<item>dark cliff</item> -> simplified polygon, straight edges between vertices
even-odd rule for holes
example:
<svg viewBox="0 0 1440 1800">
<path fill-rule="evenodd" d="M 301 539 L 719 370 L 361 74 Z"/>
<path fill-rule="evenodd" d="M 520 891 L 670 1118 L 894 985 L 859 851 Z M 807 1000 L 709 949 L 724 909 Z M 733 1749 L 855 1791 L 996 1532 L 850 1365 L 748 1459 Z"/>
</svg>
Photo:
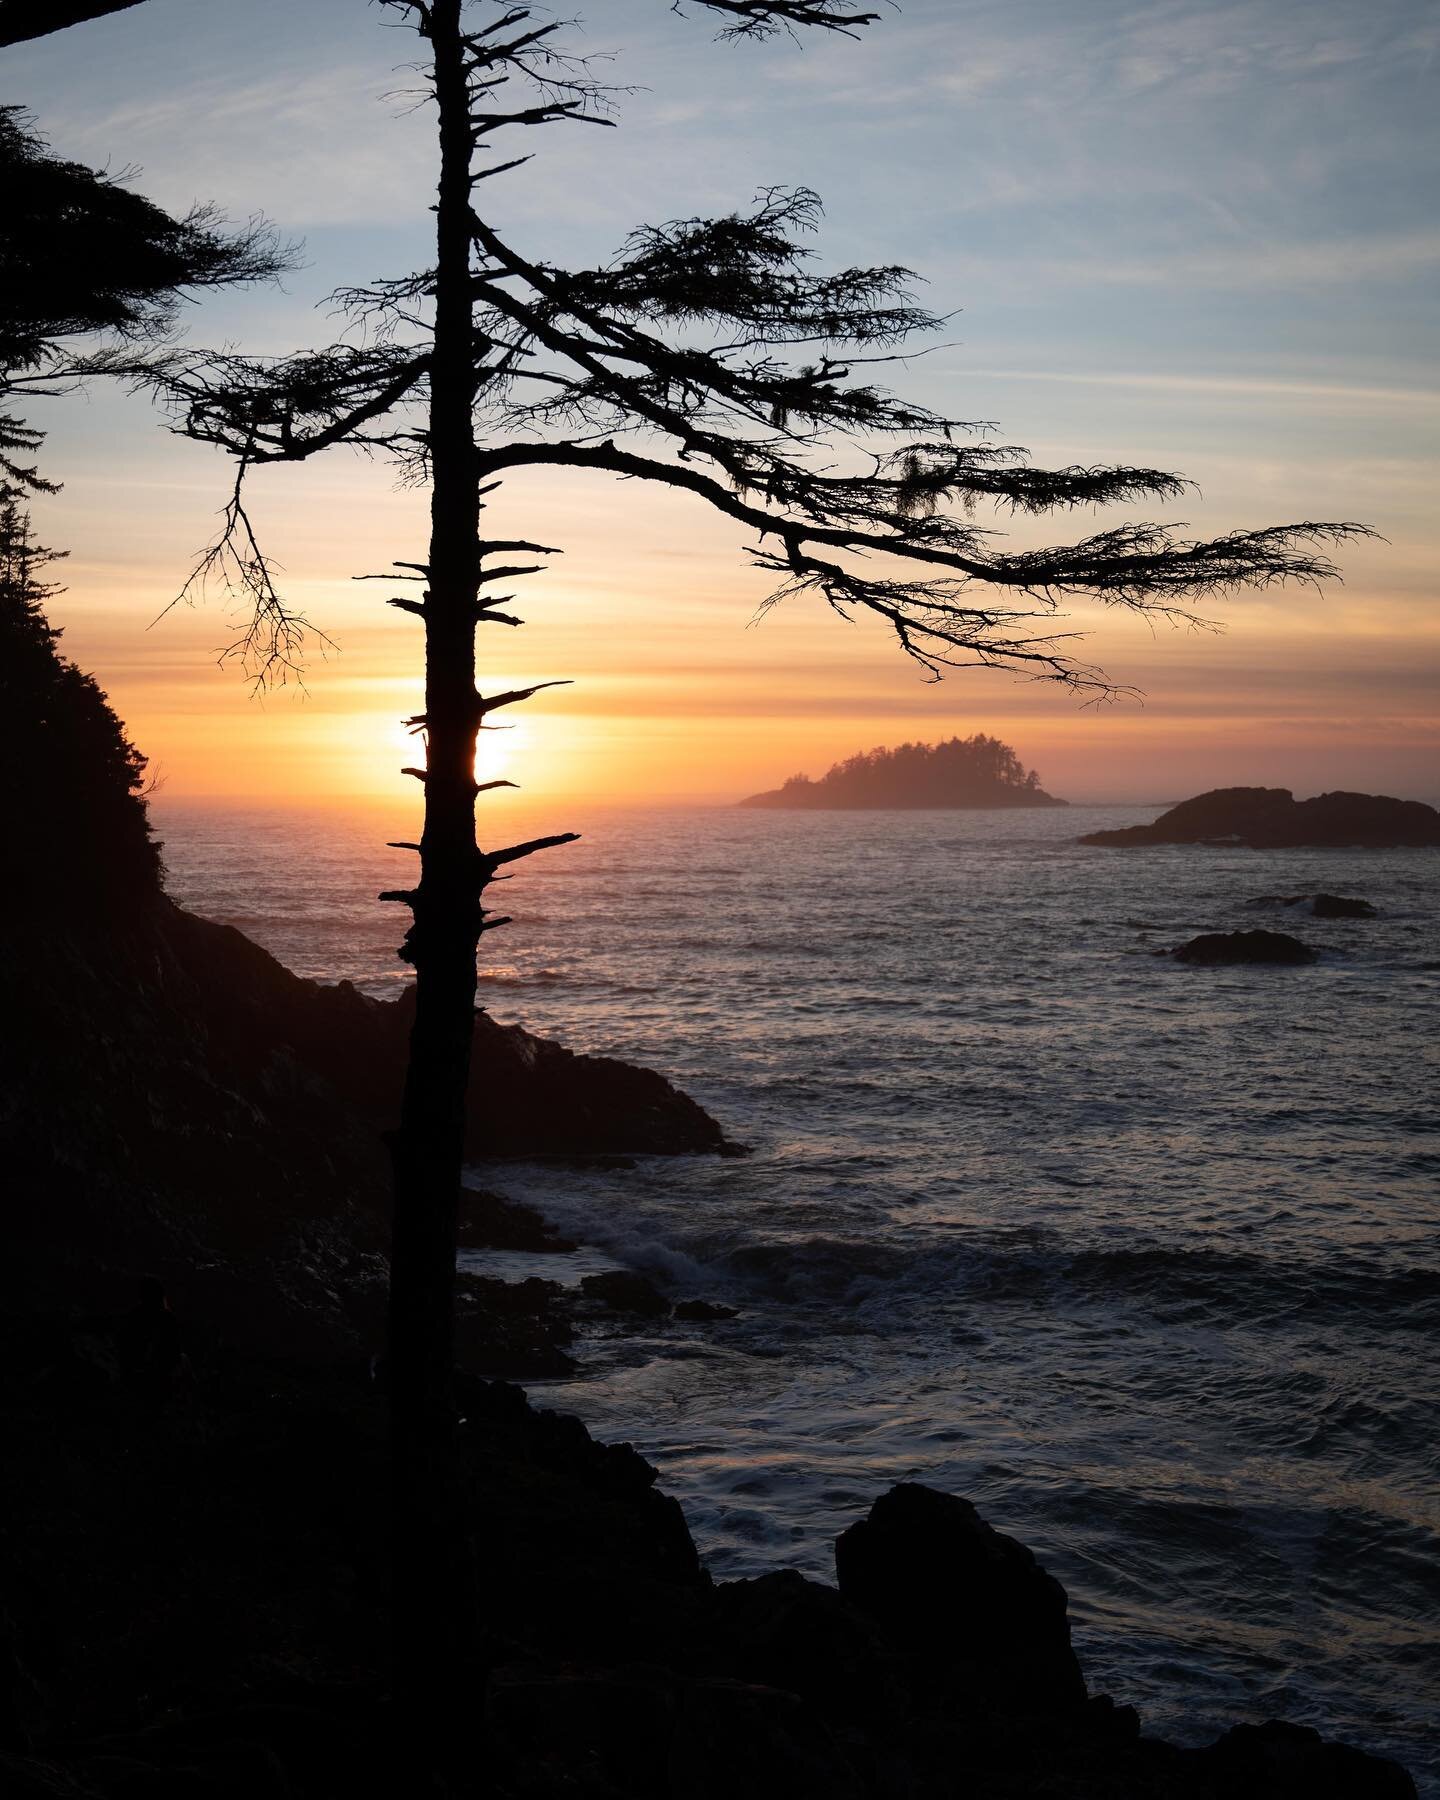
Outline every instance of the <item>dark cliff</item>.
<svg viewBox="0 0 1440 1800">
<path fill-rule="evenodd" d="M 390 1178 L 383 1134 L 396 1120 L 411 1008 L 299 979 L 237 931 L 199 919 L 157 894 L 150 908 L 116 926 L 35 923 L 7 934 L 0 948 L 0 1156 L 6 1169 L 4 1304 L 85 1307 L 113 1301 L 117 1286 L 152 1267 L 165 1276 L 179 1300 L 246 1341 L 321 1340 L 374 1312 L 387 1228 Z M 692 1101 L 655 1072 L 571 1052 L 478 1014 L 473 1059 L 470 1150 L 473 1157 L 722 1151 L 721 1129 Z"/>
</svg>

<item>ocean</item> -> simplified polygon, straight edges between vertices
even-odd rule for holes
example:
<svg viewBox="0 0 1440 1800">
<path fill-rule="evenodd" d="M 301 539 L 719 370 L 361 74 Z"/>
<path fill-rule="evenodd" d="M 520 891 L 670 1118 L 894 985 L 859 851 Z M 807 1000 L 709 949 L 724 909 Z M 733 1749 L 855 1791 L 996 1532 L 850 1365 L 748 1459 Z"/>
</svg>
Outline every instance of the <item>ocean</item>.
<svg viewBox="0 0 1440 1800">
<path fill-rule="evenodd" d="M 1195 1743 L 1238 1721 L 1281 1716 L 1406 1762 L 1426 1794 L 1440 1794 L 1440 1486 L 1440 1250 L 1437 852 L 1085 849 L 1079 833 L 1153 817 L 1158 807 L 885 814 L 601 808 L 506 808 L 496 841 L 580 828 L 582 842 L 532 859 L 502 894 L 516 923 L 485 941 L 481 1000 L 499 1019 L 662 1070 L 753 1150 L 745 1159 L 643 1159 L 632 1169 L 488 1168 L 483 1183 L 535 1205 L 583 1245 L 573 1258 L 470 1255 L 472 1266 L 570 1281 L 607 1266 L 641 1269 L 674 1294 L 724 1301 L 741 1314 L 727 1324 L 601 1324 L 580 1344 L 584 1375 L 535 1392 L 657 1463 L 717 1578 L 789 1566 L 832 1580 L 831 1542 L 892 1481 L 913 1478 L 962 1495 L 1031 1547 L 1069 1589 L 1074 1637 L 1092 1687 L 1139 1706 L 1150 1730 Z M 407 916 L 372 899 L 414 866 L 382 841 L 414 835 L 414 816 L 203 813 L 159 809 L 172 894 L 196 911 L 239 926 L 299 973 L 392 994 L 408 973 L 393 955 Z M 1295 933 L 1320 951 L 1312 967 L 1187 969 L 1153 953 L 1196 933 L 1266 924 Z M 1316 890 L 1370 899 L 1380 918 L 1324 921 L 1246 902 Z"/>
</svg>

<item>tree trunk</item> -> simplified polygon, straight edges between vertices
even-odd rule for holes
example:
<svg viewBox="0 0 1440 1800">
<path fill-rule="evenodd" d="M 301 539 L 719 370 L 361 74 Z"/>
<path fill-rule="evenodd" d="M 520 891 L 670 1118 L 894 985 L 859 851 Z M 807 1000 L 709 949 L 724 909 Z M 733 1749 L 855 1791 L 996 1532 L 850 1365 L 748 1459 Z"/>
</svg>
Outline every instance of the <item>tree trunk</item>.
<svg viewBox="0 0 1440 1800">
<path fill-rule="evenodd" d="M 432 0 L 430 15 L 441 151 L 434 337 L 429 422 L 432 492 L 425 626 L 427 764 L 421 869 L 406 952 L 416 971 L 417 1002 L 396 1152 L 389 1327 L 394 1682 L 402 1733 L 452 1722 L 476 1636 L 476 1602 L 455 1456 L 452 1357 L 457 1202 L 463 1162 L 466 1093 L 472 1042 L 482 866 L 476 846 L 474 757 L 478 723 L 474 638 L 481 559 L 470 288 L 470 132 L 460 29 L 461 0 Z"/>
</svg>

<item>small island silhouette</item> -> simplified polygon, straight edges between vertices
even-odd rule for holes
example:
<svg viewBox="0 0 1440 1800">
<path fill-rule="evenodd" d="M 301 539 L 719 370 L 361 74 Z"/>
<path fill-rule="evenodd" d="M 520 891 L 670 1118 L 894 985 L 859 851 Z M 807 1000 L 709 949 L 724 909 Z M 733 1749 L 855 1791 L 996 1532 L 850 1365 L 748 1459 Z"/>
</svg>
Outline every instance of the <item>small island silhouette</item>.
<svg viewBox="0 0 1440 1800">
<path fill-rule="evenodd" d="M 1212 790 L 1175 805 L 1150 824 L 1093 832 L 1078 838 L 1080 844 L 1123 848 L 1183 844 L 1279 849 L 1310 847 L 1363 848 L 1423 847 L 1440 845 L 1440 812 L 1424 803 L 1337 790 L 1297 802 L 1290 790 L 1250 787 Z"/>
<path fill-rule="evenodd" d="M 835 764 L 817 781 L 803 774 L 792 775 L 781 788 L 747 797 L 737 804 L 754 808 L 829 809 L 897 809 L 1051 807 L 1068 805 L 1044 791 L 1034 770 L 1026 770 L 1014 750 L 996 738 L 978 732 L 967 739 L 956 736 L 936 744 L 906 743 L 892 749 L 876 748 Z"/>
</svg>

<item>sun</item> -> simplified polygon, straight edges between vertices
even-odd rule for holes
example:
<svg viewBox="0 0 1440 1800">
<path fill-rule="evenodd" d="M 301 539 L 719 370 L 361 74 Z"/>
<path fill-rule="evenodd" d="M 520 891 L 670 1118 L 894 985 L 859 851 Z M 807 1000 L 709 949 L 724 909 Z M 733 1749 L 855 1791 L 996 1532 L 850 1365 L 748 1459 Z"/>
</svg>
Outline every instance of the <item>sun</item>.
<svg viewBox="0 0 1440 1800">
<path fill-rule="evenodd" d="M 522 763 L 529 736 L 526 725 L 518 721 L 512 724 L 488 727 L 482 731 L 478 740 L 475 762 L 475 779 L 480 784 L 511 779 L 511 771 Z M 404 763 L 423 767 L 425 756 L 424 733 L 413 734 L 401 721 L 395 720 L 390 731 L 390 744 L 401 756 Z"/>
</svg>

